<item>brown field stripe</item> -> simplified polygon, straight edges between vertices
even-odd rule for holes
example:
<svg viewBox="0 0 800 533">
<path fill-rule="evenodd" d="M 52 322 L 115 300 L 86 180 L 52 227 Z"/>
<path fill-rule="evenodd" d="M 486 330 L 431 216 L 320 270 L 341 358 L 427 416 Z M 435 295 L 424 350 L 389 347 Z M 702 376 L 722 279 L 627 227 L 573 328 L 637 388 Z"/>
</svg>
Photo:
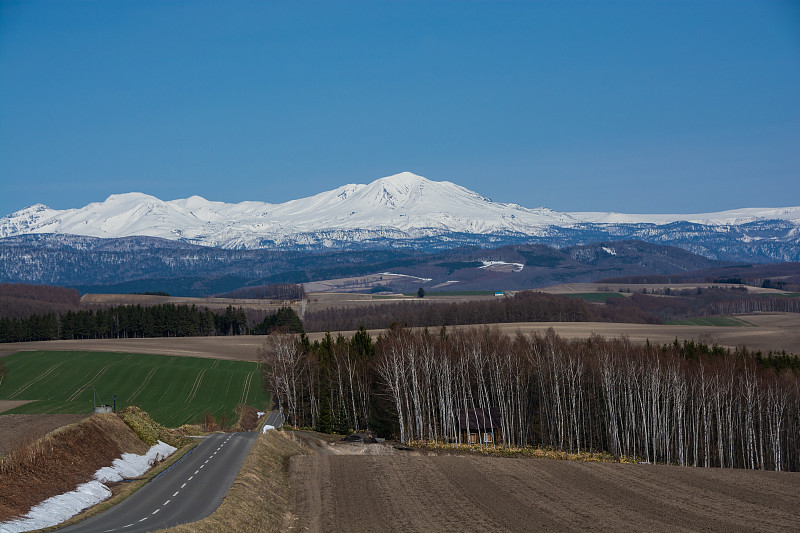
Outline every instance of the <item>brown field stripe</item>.
<svg viewBox="0 0 800 533">
<path fill-rule="evenodd" d="M 66 401 L 69 402 L 74 401 L 82 391 L 92 384 L 105 373 L 108 369 L 113 363 L 109 363 L 101 369 L 86 383 L 77 389 Z"/>
<path fill-rule="evenodd" d="M 184 403 L 190 403 L 194 398 L 202 382 L 203 377 L 207 369 L 203 369 L 198 375 L 194 383 L 192 390 Z"/>
<path fill-rule="evenodd" d="M 138 396 L 149 383 L 149 382 L 158 368 L 154 367 L 150 371 L 140 385 L 125 401 L 130 402 L 137 398 Z"/>
<path fill-rule="evenodd" d="M 57 369 L 64 364 L 64 361 L 58 363 L 53 366 L 48 370 L 18 389 L 13 394 L 8 397 L 8 399 L 14 399 L 30 387 L 35 384 L 49 375 Z"/>
<path fill-rule="evenodd" d="M 247 374 L 247 376 L 244 382 L 244 385 L 241 398 L 240 403 L 243 404 L 245 403 L 247 398 L 250 385 L 252 380 L 253 374 L 253 372 Z"/>
</svg>

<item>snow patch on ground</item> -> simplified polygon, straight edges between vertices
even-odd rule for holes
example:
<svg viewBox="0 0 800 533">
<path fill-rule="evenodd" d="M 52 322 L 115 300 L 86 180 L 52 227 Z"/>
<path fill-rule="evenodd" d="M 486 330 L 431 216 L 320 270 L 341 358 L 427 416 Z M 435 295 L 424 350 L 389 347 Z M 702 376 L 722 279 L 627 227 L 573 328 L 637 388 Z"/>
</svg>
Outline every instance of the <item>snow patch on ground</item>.
<svg viewBox="0 0 800 533">
<path fill-rule="evenodd" d="M 258 419 L 259 419 L 267 413 L 263 412 L 257 412 L 257 415 Z"/>
<path fill-rule="evenodd" d="M 22 518 L 0 523 L 0 533 L 16 533 L 54 526 L 111 496 L 111 490 L 102 483 L 119 481 L 123 479 L 137 477 L 145 473 L 153 463 L 162 460 L 172 454 L 177 449 L 159 440 L 158 443 L 152 447 L 143 455 L 124 453 L 121 458 L 115 459 L 111 467 L 104 467 L 95 472 L 93 481 L 79 485 L 76 490 L 49 498 L 34 507 Z"/>
<path fill-rule="evenodd" d="M 477 268 L 484 269 L 494 267 L 508 266 L 513 267 L 513 272 L 519 272 L 523 270 L 525 264 L 517 263 L 511 263 L 503 261 L 482 261 L 483 266 Z"/>
<path fill-rule="evenodd" d="M 115 459 L 111 467 L 105 467 L 98 470 L 94 475 L 94 479 L 102 483 L 109 482 L 116 482 L 126 479 L 137 477 L 146 472 L 152 465 L 164 459 L 176 451 L 176 448 L 160 441 L 149 449 L 144 456 L 130 453 L 123 454 L 121 458 Z"/>
<path fill-rule="evenodd" d="M 379 275 L 385 275 L 403 277 L 411 278 L 420 280 L 424 282 L 427 282 L 432 281 L 432 278 L 425 278 L 409 275 L 392 273 L 388 272 L 382 272 L 384 273 L 379 273 Z"/>
<path fill-rule="evenodd" d="M 612 248 L 604 247 L 602 247 L 602 250 L 609 254 L 613 256 L 617 255 L 616 251 Z"/>
<path fill-rule="evenodd" d="M 264 434 L 269 430 L 274 430 L 275 428 L 275 427 L 271 425 L 265 424 L 262 429 L 262 434 Z"/>
</svg>

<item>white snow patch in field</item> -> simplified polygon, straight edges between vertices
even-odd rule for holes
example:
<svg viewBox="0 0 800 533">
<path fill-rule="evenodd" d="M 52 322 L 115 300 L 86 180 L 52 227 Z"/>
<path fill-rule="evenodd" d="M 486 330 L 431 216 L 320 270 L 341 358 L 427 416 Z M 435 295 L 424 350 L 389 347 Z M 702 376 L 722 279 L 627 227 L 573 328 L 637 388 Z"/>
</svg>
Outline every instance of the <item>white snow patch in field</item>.
<svg viewBox="0 0 800 533">
<path fill-rule="evenodd" d="M 482 261 L 483 265 L 477 268 L 483 269 L 488 268 L 493 266 L 497 266 L 508 265 L 514 267 L 514 272 L 519 272 L 523 270 L 525 264 L 517 263 L 511 263 L 503 261 Z"/>
<path fill-rule="evenodd" d="M 379 275 L 388 275 L 402 277 L 406 277 L 420 280 L 424 282 L 427 282 L 432 281 L 432 278 L 424 278 L 411 275 L 399 274 L 388 272 L 382 272 L 384 273 L 379 273 Z"/>
<path fill-rule="evenodd" d="M 267 413 L 263 412 L 257 412 L 257 415 L 258 419 L 259 419 Z"/>
<path fill-rule="evenodd" d="M 177 449 L 159 440 L 158 443 L 152 447 L 143 455 L 124 453 L 121 458 L 115 459 L 112 466 L 99 469 L 94 475 L 95 480 L 79 485 L 76 490 L 49 498 L 35 506 L 21 518 L 0 523 L 0 533 L 16 533 L 54 526 L 70 518 L 83 510 L 111 497 L 111 491 L 102 482 L 119 481 L 124 478 L 137 477 L 146 472 L 154 462 L 161 460 L 172 454 Z"/>
<path fill-rule="evenodd" d="M 269 430 L 274 430 L 275 428 L 275 427 L 271 425 L 265 424 L 262 429 L 262 434 L 264 434 Z"/>
<path fill-rule="evenodd" d="M 612 248 L 604 247 L 602 247 L 602 251 L 603 250 L 607 253 L 613 256 L 617 255 L 616 251 Z"/>
</svg>

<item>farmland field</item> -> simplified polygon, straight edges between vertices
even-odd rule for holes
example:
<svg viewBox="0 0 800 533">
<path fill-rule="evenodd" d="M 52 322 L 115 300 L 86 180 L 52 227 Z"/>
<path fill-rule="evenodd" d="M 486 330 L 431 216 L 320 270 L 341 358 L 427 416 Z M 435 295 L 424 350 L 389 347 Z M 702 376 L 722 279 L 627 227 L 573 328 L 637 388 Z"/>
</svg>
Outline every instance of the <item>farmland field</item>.
<svg viewBox="0 0 800 533">
<path fill-rule="evenodd" d="M 754 324 L 733 316 L 711 316 L 709 317 L 704 317 L 688 319 L 676 320 L 667 322 L 668 325 L 685 325 L 726 327 L 735 326 L 754 326 Z"/>
<path fill-rule="evenodd" d="M 592 292 L 588 293 L 566 293 L 564 296 L 576 298 L 589 302 L 598 302 L 605 303 L 609 299 L 620 298 L 624 298 L 624 294 L 617 292 Z"/>
<path fill-rule="evenodd" d="M 298 435 L 309 444 L 311 454 L 290 457 L 288 482 L 294 491 L 293 513 L 299 530 L 315 532 L 428 531 L 797 531 L 800 523 L 800 477 L 798 473 L 614 463 L 591 463 L 530 458 L 486 457 L 479 455 L 423 455 L 414 451 L 400 452 L 387 444 L 384 454 L 374 450 L 381 445 L 333 443 L 328 444 L 310 434 Z"/>
<path fill-rule="evenodd" d="M 267 407 L 268 397 L 262 390 L 258 365 L 251 362 L 141 354 L 76 351 L 34 351 L 16 353 L 3 358 L 9 373 L 0 390 L 0 400 L 35 400 L 10 410 L 5 413 L 90 413 L 93 407 L 93 395 L 96 390 L 97 403 L 111 404 L 115 394 L 118 410 L 130 405 L 137 405 L 149 413 L 157 421 L 164 425 L 174 427 L 182 424 L 199 422 L 207 411 L 218 419 L 224 414 L 231 423 L 234 419 L 234 408 L 241 402 L 261 409 Z"/>
</svg>

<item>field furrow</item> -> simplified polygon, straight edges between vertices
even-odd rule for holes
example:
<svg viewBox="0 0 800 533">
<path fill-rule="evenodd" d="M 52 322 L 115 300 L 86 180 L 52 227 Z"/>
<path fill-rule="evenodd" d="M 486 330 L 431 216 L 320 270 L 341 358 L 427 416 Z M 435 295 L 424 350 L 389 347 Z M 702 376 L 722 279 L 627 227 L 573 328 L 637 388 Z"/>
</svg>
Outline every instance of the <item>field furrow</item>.
<svg viewBox="0 0 800 533">
<path fill-rule="evenodd" d="M 140 385 L 127 399 L 128 402 L 131 402 L 136 399 L 141 392 L 146 388 L 153 376 L 157 370 L 157 368 L 152 368 L 147 375 Z"/>
<path fill-rule="evenodd" d="M 197 376 L 193 385 L 192 389 L 190 393 L 186 398 L 185 403 L 191 403 L 194 399 L 200 386 L 202 383 L 203 377 L 206 371 L 207 370 L 202 370 Z"/>
<path fill-rule="evenodd" d="M 67 402 L 73 402 L 83 390 L 90 386 L 106 372 L 112 363 L 109 363 L 102 368 L 88 381 L 83 385 L 75 390 L 71 396 L 67 398 Z"/>
<path fill-rule="evenodd" d="M 242 391 L 242 395 L 239 403 L 245 404 L 249 393 L 250 385 L 253 375 L 253 373 L 249 373 L 246 377 L 244 383 Z"/>
<path fill-rule="evenodd" d="M 9 396 L 8 399 L 16 399 L 21 394 L 27 390 L 31 387 L 50 375 L 61 366 L 63 362 L 56 364 L 49 369 L 45 372 L 41 374 L 36 378 L 30 381 L 18 389 L 17 388 L 16 392 Z"/>
</svg>

